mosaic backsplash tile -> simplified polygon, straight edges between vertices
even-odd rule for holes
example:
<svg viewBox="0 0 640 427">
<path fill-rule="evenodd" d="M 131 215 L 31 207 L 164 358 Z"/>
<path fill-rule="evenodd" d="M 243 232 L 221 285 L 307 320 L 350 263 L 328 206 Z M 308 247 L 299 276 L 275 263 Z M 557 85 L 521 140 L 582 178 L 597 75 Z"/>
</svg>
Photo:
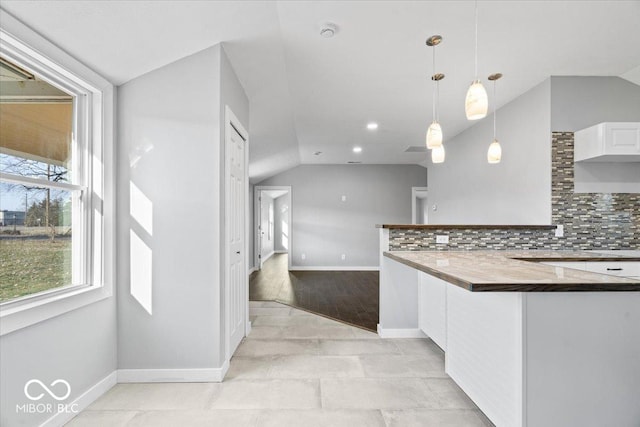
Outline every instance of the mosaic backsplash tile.
<svg viewBox="0 0 640 427">
<path fill-rule="evenodd" d="M 640 193 L 584 193 L 574 194 L 574 137 L 572 132 L 552 132 L 552 223 L 564 225 L 564 237 L 555 237 L 555 230 L 531 230 L 523 226 L 522 230 L 480 229 L 439 229 L 419 230 L 389 229 L 390 250 L 472 250 L 476 249 L 513 250 L 548 249 L 556 250 L 631 249 L 635 250 L 640 249 Z M 449 234 L 449 245 L 435 245 L 435 235 Z"/>
</svg>

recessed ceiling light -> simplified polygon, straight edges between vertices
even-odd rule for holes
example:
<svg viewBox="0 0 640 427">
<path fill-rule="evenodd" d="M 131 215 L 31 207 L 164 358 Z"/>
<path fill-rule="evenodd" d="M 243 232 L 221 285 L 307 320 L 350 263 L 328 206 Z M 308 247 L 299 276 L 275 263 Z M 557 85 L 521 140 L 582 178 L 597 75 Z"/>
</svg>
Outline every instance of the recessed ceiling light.
<svg viewBox="0 0 640 427">
<path fill-rule="evenodd" d="M 367 124 L 367 129 L 372 130 L 376 130 L 378 128 L 378 124 L 374 122 L 371 122 Z"/>
<path fill-rule="evenodd" d="M 337 32 L 338 31 L 338 27 L 334 24 L 330 22 L 328 22 L 321 25 L 320 33 L 321 37 L 326 38 L 330 38 L 334 36 Z"/>
<path fill-rule="evenodd" d="M 354 153 L 358 153 L 362 152 L 362 148 L 358 146 L 354 146 L 356 147 L 353 147 L 353 151 Z"/>
</svg>

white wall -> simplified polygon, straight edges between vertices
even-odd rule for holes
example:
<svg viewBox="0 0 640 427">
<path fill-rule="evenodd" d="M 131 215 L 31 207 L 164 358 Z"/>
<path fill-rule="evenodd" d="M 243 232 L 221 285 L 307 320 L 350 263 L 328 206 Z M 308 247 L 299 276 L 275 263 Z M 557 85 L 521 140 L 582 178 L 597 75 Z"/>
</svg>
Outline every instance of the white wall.
<svg viewBox="0 0 640 427">
<path fill-rule="evenodd" d="M 551 77 L 551 122 L 553 131 L 577 131 L 605 121 L 620 122 L 640 122 L 640 86 L 618 77 Z M 578 162 L 575 168 L 575 191 L 584 193 L 593 192 L 607 193 L 626 192 L 640 192 L 640 165 L 636 163 L 590 163 Z"/>
<path fill-rule="evenodd" d="M 223 130 L 224 105 L 229 104 L 240 120 L 248 121 L 248 103 L 220 46 L 217 45 L 135 79 L 121 86 L 119 104 L 120 136 L 118 191 L 119 284 L 118 289 L 118 364 L 121 369 L 219 368 L 224 360 L 224 320 L 222 279 L 223 211 Z M 131 194 L 142 199 L 152 223 L 140 220 L 130 200 Z M 138 287 L 150 288 L 151 298 L 148 304 L 133 295 Z"/>
<path fill-rule="evenodd" d="M 260 185 L 291 186 L 292 238 L 290 252 L 292 267 L 375 267 L 379 264 L 377 223 L 411 223 L 411 187 L 426 187 L 426 169 L 415 165 L 301 165 L 261 182 Z M 346 254 L 346 260 L 341 259 L 342 254 Z M 300 257 L 304 253 L 307 259 Z M 341 201 L 344 194 L 346 201 Z"/>
<path fill-rule="evenodd" d="M 502 162 L 491 166 L 487 161 L 487 150 L 493 136 L 493 118 L 491 114 L 478 123 L 450 140 L 445 140 L 446 160 L 441 164 L 429 164 L 429 205 L 437 205 L 437 211 L 429 210 L 429 224 L 549 224 L 551 220 L 551 174 L 550 81 L 546 80 L 518 98 L 499 109 L 497 119 L 497 135 L 502 147 Z"/>
<path fill-rule="evenodd" d="M 16 412 L 16 406 L 32 402 L 25 397 L 24 386 L 28 380 L 38 379 L 48 386 L 57 379 L 64 379 L 70 384 L 71 395 L 61 403 L 46 395 L 36 403 L 56 405 L 60 403 L 70 404 L 114 371 L 117 367 L 116 340 L 116 297 L 112 296 L 97 302 L 15 331 L 0 337 L 0 426 L 39 426 L 57 412 L 26 414 Z M 79 76 L 90 81 L 105 91 L 105 137 L 107 141 L 105 148 L 105 158 L 113 159 L 112 135 L 114 126 L 113 119 L 113 88 L 110 83 L 4 12 L 0 11 L 3 29 Z M 110 213 L 113 200 L 109 199 L 105 204 L 105 231 L 108 235 L 113 228 L 114 217 Z M 105 280 L 112 282 L 115 269 L 112 261 L 106 263 Z M 106 183 L 105 191 L 114 192 L 110 183 Z M 108 256 L 112 255 L 113 248 L 107 248 Z"/>
</svg>

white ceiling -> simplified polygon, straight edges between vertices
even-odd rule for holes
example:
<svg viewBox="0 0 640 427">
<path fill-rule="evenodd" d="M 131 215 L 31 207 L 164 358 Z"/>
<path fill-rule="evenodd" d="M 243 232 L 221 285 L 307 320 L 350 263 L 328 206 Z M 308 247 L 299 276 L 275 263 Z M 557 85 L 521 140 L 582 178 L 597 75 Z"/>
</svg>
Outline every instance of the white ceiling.
<svg viewBox="0 0 640 427">
<path fill-rule="evenodd" d="M 301 163 L 422 163 L 427 153 L 403 153 L 408 146 L 422 146 L 426 129 L 431 120 L 431 49 L 425 46 L 426 37 L 440 33 L 444 39 L 437 51 L 438 71 L 445 74 L 440 93 L 440 119 L 446 140 L 473 124 L 465 119 L 463 108 L 465 92 L 473 76 L 473 1 L 317 1 L 313 2 L 193 1 L 2 1 L 3 8 L 118 85 L 140 75 L 222 41 L 251 102 L 251 142 L 250 173 L 253 183 Z M 551 75 L 594 75 L 621 76 L 640 85 L 640 1 L 479 1 L 479 74 L 482 79 L 497 71 L 504 74 L 498 85 L 498 106 L 512 100 Z M 333 39 L 319 37 L 320 24 L 333 21 L 340 29 Z M 379 122 L 379 129 L 373 133 L 365 128 L 367 121 Z M 364 147 L 361 154 L 352 153 L 354 144 Z"/>
</svg>

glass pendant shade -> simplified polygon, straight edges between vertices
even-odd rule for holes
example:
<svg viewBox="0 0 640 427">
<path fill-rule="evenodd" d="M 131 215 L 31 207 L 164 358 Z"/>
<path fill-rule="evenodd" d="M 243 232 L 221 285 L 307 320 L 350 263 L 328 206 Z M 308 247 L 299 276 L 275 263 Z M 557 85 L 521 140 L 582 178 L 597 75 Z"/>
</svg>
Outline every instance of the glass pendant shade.
<svg viewBox="0 0 640 427">
<path fill-rule="evenodd" d="M 426 139 L 426 145 L 428 149 L 433 149 L 442 146 L 443 139 L 443 135 L 442 130 L 440 124 L 435 120 L 429 127 L 427 132 Z"/>
<path fill-rule="evenodd" d="M 445 152 L 444 145 L 440 145 L 440 146 L 434 148 L 431 153 L 432 162 L 435 163 L 443 163 L 445 159 Z"/>
<path fill-rule="evenodd" d="M 500 163 L 501 159 L 501 156 L 502 152 L 501 147 L 497 139 L 494 139 L 492 143 L 490 145 L 487 154 L 487 160 L 489 164 L 495 164 Z"/>
<path fill-rule="evenodd" d="M 476 120 L 484 118 L 487 114 L 488 108 L 488 97 L 485 88 L 479 80 L 475 80 L 468 89 L 465 102 L 465 112 L 468 120 Z"/>
</svg>

